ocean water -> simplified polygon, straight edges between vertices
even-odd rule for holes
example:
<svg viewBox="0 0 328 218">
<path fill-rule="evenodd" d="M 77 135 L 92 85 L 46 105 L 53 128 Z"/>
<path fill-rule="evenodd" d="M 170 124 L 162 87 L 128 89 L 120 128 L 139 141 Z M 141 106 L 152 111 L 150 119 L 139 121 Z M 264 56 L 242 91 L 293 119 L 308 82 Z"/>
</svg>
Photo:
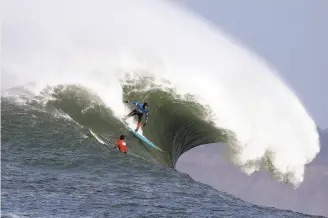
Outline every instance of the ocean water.
<svg viewBox="0 0 328 218">
<path fill-rule="evenodd" d="M 86 128 L 64 114 L 56 113 L 40 109 L 35 102 L 24 103 L 15 101 L 9 98 L 2 97 L 1 118 L 1 207 L 2 217 L 148 217 L 312 217 L 303 214 L 254 205 L 195 181 L 185 174 L 179 172 L 158 161 L 147 159 L 146 155 L 137 156 L 137 152 L 133 153 L 133 146 L 142 147 L 135 138 L 126 134 L 128 144 L 131 154 L 123 154 L 111 147 L 117 134 L 107 139 L 108 145 L 101 144 L 90 135 Z"/>
</svg>

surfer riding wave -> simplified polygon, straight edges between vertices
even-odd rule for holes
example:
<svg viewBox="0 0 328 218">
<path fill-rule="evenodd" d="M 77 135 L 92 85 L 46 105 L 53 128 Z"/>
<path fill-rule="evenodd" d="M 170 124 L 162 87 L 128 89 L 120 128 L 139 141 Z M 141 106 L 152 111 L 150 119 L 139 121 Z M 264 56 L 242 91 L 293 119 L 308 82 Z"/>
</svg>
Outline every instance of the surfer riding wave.
<svg viewBox="0 0 328 218">
<path fill-rule="evenodd" d="M 143 127 L 146 126 L 148 119 L 148 115 L 149 113 L 147 107 L 148 109 L 148 104 L 147 102 L 141 103 L 136 102 L 135 100 L 131 100 L 130 103 L 131 103 L 137 106 L 136 109 L 132 110 L 129 114 L 124 117 L 124 121 L 125 120 L 130 117 L 137 115 L 138 117 L 138 119 L 137 128 L 135 129 L 136 133 L 139 129 L 141 125 L 141 121 L 144 114 L 146 115 L 145 121 L 143 125 L 142 125 Z M 126 100 L 123 102 L 128 103 L 129 103 L 129 101 Z"/>
</svg>

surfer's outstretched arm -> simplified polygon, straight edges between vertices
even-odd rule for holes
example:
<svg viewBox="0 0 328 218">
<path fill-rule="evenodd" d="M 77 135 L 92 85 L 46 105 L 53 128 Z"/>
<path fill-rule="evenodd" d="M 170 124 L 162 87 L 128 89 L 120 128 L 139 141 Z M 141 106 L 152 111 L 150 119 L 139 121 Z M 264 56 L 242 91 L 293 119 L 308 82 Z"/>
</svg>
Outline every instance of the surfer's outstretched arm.
<svg viewBox="0 0 328 218">
<path fill-rule="evenodd" d="M 130 100 L 130 102 L 126 100 L 124 102 L 126 103 L 130 103 L 136 105 L 139 103 L 134 100 Z"/>
<path fill-rule="evenodd" d="M 146 126 L 148 120 L 149 112 L 148 112 L 145 114 L 146 118 L 145 116 L 145 121 L 143 125 L 143 127 Z"/>
</svg>

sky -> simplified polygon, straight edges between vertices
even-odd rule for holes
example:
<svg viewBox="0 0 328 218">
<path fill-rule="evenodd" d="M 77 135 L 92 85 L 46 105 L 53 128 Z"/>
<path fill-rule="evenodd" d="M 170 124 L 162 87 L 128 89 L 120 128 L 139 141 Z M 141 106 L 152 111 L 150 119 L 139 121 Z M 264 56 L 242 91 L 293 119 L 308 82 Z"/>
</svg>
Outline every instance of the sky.
<svg viewBox="0 0 328 218">
<path fill-rule="evenodd" d="M 328 128 L 328 12 L 328 0 L 294 0 L 284 1 L 268 0 L 264 1 L 260 0 L 250 0 L 246 1 L 240 0 L 179 0 L 184 4 L 195 12 L 231 35 L 267 61 L 269 65 L 274 67 L 279 72 L 281 77 L 300 99 L 311 116 L 320 128 Z"/>
</svg>

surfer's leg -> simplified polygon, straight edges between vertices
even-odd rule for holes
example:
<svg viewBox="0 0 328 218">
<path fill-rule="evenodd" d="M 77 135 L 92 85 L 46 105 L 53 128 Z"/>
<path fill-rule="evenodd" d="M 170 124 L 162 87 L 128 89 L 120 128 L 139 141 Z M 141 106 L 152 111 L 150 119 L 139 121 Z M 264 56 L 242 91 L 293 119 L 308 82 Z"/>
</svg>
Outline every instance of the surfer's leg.
<svg viewBox="0 0 328 218">
<path fill-rule="evenodd" d="M 136 127 L 135 131 L 137 132 L 139 129 L 141 125 L 141 121 L 143 116 L 143 113 L 137 113 L 138 117 L 137 129 Z"/>
<path fill-rule="evenodd" d="M 129 114 L 125 116 L 124 120 L 126 120 L 128 118 L 137 114 L 137 112 L 134 108 L 134 110 L 129 113 Z"/>
</svg>

